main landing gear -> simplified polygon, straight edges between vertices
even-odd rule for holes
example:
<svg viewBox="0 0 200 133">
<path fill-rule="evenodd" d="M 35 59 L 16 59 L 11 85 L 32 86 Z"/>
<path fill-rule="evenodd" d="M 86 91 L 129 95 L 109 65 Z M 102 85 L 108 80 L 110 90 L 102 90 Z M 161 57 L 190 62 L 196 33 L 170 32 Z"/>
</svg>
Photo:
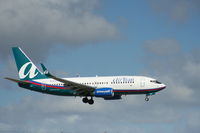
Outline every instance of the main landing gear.
<svg viewBox="0 0 200 133">
<path fill-rule="evenodd" d="M 94 104 L 94 101 L 92 96 L 91 99 L 89 99 L 86 97 L 85 97 L 82 99 L 83 103 L 87 103 L 91 105 Z"/>
</svg>

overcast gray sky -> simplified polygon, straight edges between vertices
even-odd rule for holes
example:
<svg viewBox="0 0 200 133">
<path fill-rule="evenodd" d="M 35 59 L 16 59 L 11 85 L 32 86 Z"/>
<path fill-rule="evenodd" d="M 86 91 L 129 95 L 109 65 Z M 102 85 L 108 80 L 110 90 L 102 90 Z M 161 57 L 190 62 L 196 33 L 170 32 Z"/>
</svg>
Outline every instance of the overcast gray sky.
<svg viewBox="0 0 200 133">
<path fill-rule="evenodd" d="M 166 133 L 198 133 L 200 129 L 200 62 L 199 21 L 200 23 L 199 10 L 200 2 L 197 0 L 186 1 L 188 0 L 152 0 L 148 1 L 128 0 L 123 1 L 105 0 L 0 0 L 0 77 L 0 132 L 5 133 L 55 133 L 63 131 L 63 133 L 84 133 L 88 132 L 99 133 L 128 133 L 132 132 L 143 133 L 159 132 Z M 96 98 L 94 105 L 83 104 L 80 97 L 61 97 L 43 94 L 22 89 L 15 84 L 2 78 L 7 76 L 17 78 L 17 72 L 13 56 L 10 48 L 14 46 L 20 46 L 33 61 L 37 65 L 42 62 L 54 73 L 62 77 L 75 76 L 78 72 L 81 76 L 110 75 L 142 75 L 156 78 L 167 85 L 166 89 L 151 97 L 149 102 L 144 102 L 144 95 L 132 96 L 124 96 L 122 100 L 114 101 L 106 101 Z"/>
</svg>

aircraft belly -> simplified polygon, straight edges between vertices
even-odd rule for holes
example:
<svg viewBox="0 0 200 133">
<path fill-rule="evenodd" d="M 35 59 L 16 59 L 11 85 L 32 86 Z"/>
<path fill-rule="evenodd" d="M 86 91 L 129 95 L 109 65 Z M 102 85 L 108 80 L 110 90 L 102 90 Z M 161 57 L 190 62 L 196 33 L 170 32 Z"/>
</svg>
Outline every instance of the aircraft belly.
<svg viewBox="0 0 200 133">
<path fill-rule="evenodd" d="M 74 93 L 74 91 L 69 89 L 61 89 L 49 87 L 37 85 L 31 84 L 27 85 L 19 84 L 19 86 L 29 90 L 35 91 L 39 92 L 44 93 L 55 95 L 64 96 L 75 96 Z"/>
<path fill-rule="evenodd" d="M 162 89 L 157 88 L 159 89 L 115 89 L 112 91 L 116 94 L 120 95 L 124 95 L 139 94 L 145 94 L 154 93 L 159 91 Z"/>
</svg>

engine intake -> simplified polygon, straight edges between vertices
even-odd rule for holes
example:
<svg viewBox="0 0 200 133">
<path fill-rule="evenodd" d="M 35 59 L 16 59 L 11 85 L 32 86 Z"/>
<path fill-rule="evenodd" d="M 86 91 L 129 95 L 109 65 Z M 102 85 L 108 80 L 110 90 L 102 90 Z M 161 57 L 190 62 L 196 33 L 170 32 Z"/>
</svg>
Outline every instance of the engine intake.
<svg viewBox="0 0 200 133">
<path fill-rule="evenodd" d="M 94 96 L 99 97 L 110 97 L 114 95 L 113 89 L 111 88 L 99 88 L 94 91 Z"/>
</svg>

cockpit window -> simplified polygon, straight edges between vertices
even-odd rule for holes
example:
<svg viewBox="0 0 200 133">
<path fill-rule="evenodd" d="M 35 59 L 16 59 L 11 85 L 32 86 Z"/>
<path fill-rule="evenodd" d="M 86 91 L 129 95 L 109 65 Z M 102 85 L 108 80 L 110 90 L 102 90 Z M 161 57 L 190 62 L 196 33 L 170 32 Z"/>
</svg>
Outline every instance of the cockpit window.
<svg viewBox="0 0 200 133">
<path fill-rule="evenodd" d="M 156 84 L 160 84 L 162 83 L 156 80 L 152 80 L 149 82 L 158 83 Z"/>
<path fill-rule="evenodd" d="M 158 84 L 160 84 L 162 83 L 156 80 L 157 85 Z"/>
</svg>

